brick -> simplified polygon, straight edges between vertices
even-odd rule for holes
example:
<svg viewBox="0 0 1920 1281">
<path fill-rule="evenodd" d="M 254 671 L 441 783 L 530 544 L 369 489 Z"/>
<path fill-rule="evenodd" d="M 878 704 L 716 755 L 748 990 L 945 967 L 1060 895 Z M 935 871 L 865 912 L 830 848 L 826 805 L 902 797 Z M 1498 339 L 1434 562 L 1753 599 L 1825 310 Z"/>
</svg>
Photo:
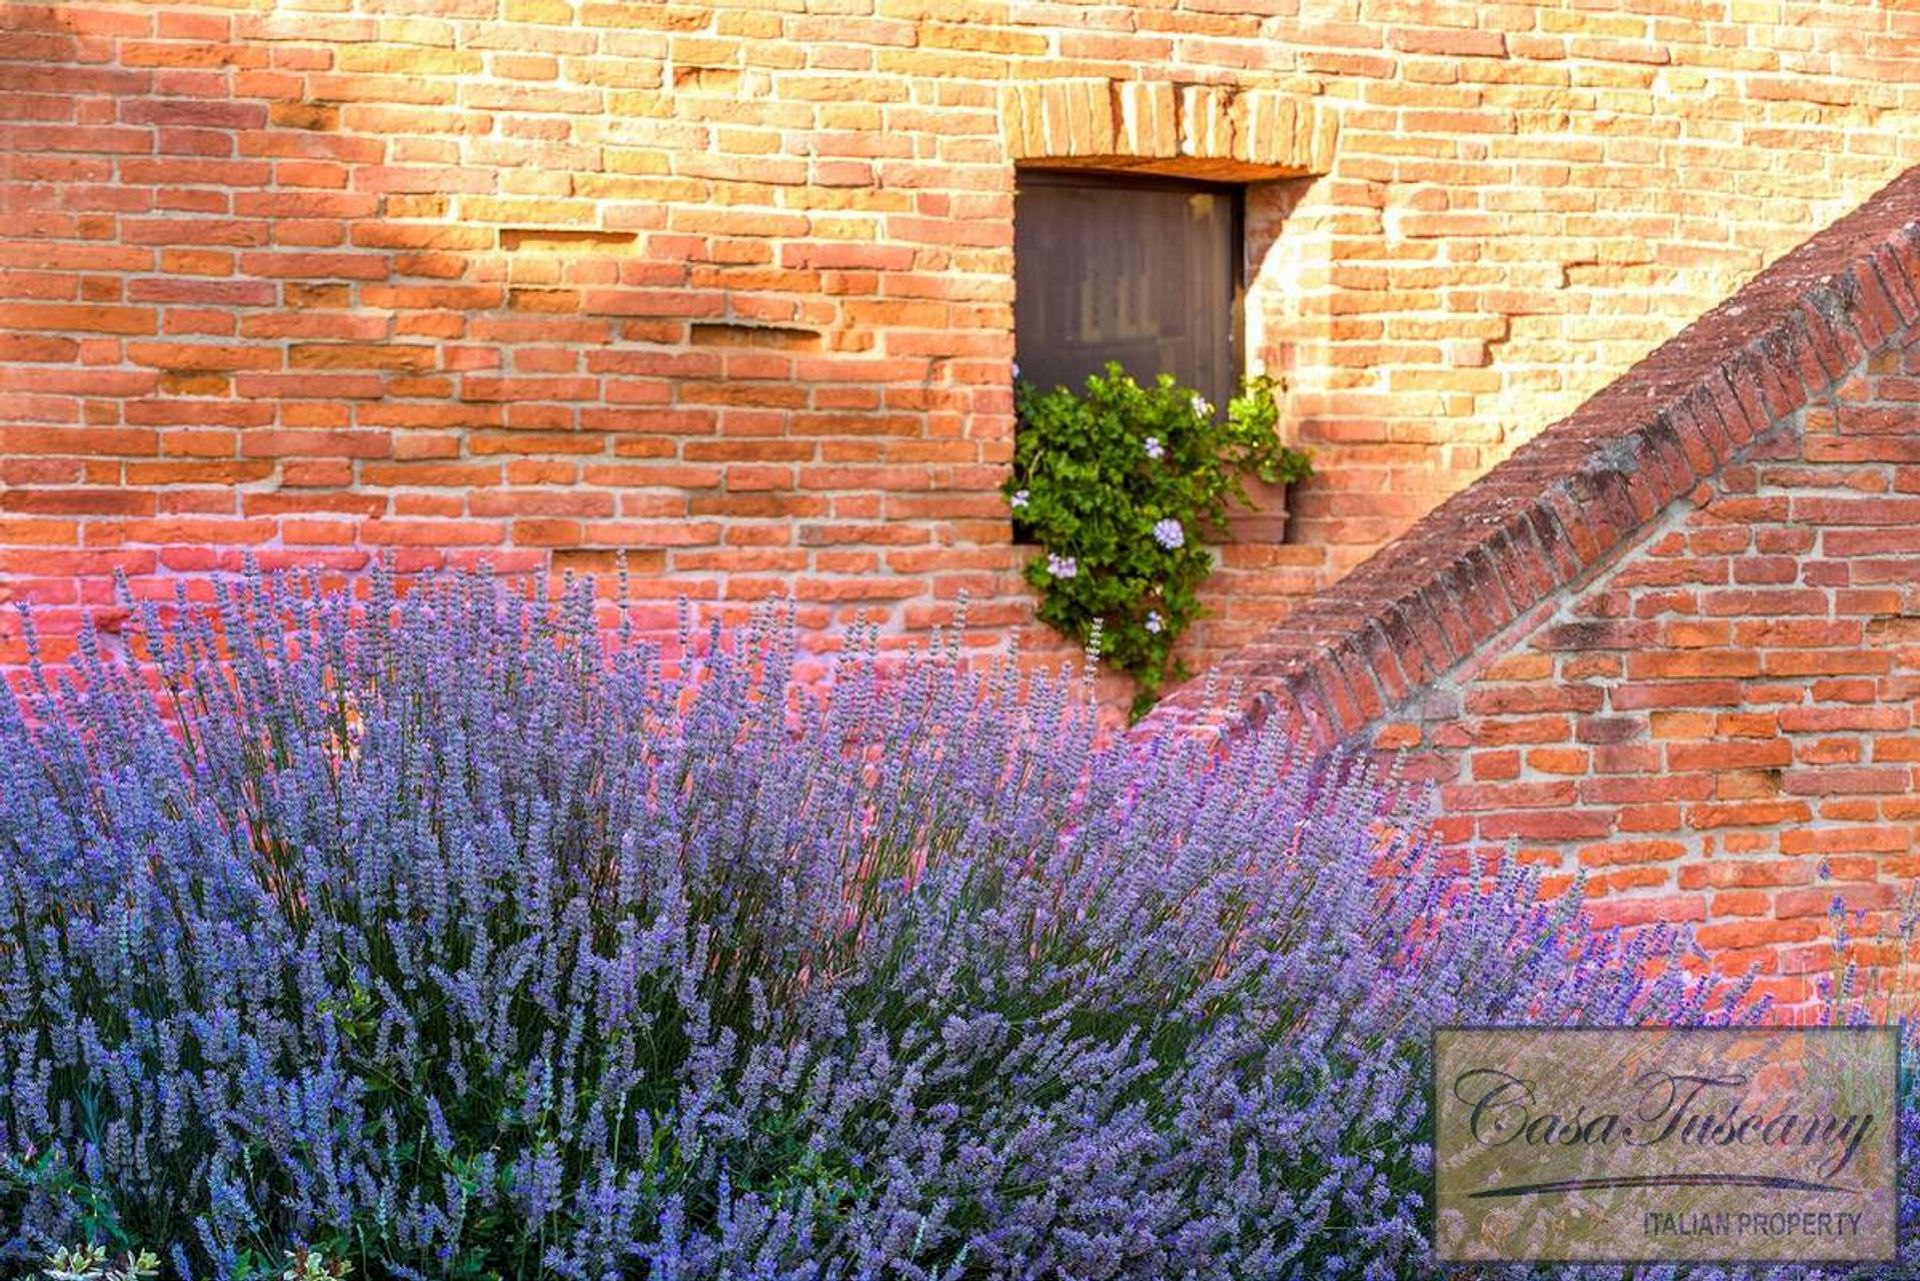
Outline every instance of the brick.
<svg viewBox="0 0 1920 1281">
<path fill-rule="evenodd" d="M 1899 793 L 1909 790 L 1913 783 L 1912 770 L 1905 768 L 1828 768 L 1790 769 L 1782 772 L 1781 788 L 1790 793 L 1802 795 L 1826 795 L 1868 793 Z"/>
<path fill-rule="evenodd" d="M 1569 841 L 1606 836 L 1612 829 L 1611 819 L 1605 813 L 1559 810 L 1481 815 L 1477 824 L 1477 832 L 1482 840 L 1504 841 L 1512 839 Z"/>
<path fill-rule="evenodd" d="M 151 308 L 102 305 L 84 305 L 12 303 L 0 305 L 0 327 L 39 334 L 56 332 L 134 335 L 151 334 L 157 331 L 158 313 Z"/>
<path fill-rule="evenodd" d="M 1480 745 L 1495 745 L 1561 743 L 1569 739 L 1569 721 L 1565 716 L 1549 715 L 1505 718 L 1484 718 L 1465 723 L 1463 727 L 1467 740 Z"/>
<path fill-rule="evenodd" d="M 1697 863 L 1680 869 L 1677 880 L 1682 888 L 1774 887 L 1810 884 L 1815 879 L 1816 868 L 1812 860 L 1780 860 L 1732 859 Z"/>
<path fill-rule="evenodd" d="M 1731 680 L 1707 681 L 1665 681 L 1634 685 L 1623 685 L 1610 690 L 1609 703 L 1613 711 L 1629 711 L 1653 708 L 1689 708 L 1739 705 L 1742 698 L 1742 690 L 1738 682 Z"/>
<path fill-rule="evenodd" d="M 1755 802 L 1698 805 L 1689 807 L 1686 813 L 1687 826 L 1701 830 L 1710 830 L 1728 827 L 1776 827 L 1787 824 L 1806 823 L 1811 817 L 1811 810 L 1804 802 L 1794 801 Z"/>
<path fill-rule="evenodd" d="M 1791 745 L 1786 739 L 1773 738 L 1748 741 L 1715 741 L 1696 743 L 1672 743 L 1667 746 L 1665 754 L 1668 768 L 1677 771 L 1713 771 L 1784 767 L 1793 763 L 1794 753 Z"/>
<path fill-rule="evenodd" d="M 1493 751 L 1478 751 L 1471 755 L 1471 776 L 1476 781 L 1490 781 L 1513 780 L 1519 777 L 1524 759 L 1518 750 L 1505 749 Z"/>
<path fill-rule="evenodd" d="M 1836 899 L 1849 911 L 1864 909 L 1882 909 L 1894 906 L 1898 901 L 1896 888 L 1891 885 L 1837 885 L 1781 891 L 1774 899 L 1774 913 L 1782 919 L 1811 916 L 1826 916 Z"/>
<path fill-rule="evenodd" d="M 1702 921 L 1706 916 L 1706 904 L 1697 896 L 1669 896 L 1660 898 L 1636 898 L 1596 901 L 1589 906 L 1589 915 L 1595 926 L 1601 928 L 1658 924 L 1677 924 Z"/>
<path fill-rule="evenodd" d="M 1777 921 L 1747 921 L 1701 924 L 1695 931 L 1695 937 L 1702 947 L 1723 954 L 1745 949 L 1774 949 L 1784 944 L 1810 941 L 1820 936 L 1821 928 L 1817 922 L 1803 920 Z"/>
<path fill-rule="evenodd" d="M 1586 716 L 1578 719 L 1575 724 L 1575 738 L 1577 742 L 1593 744 L 1615 744 L 1628 742 L 1645 734 L 1647 725 L 1637 718 L 1620 716 Z"/>
<path fill-rule="evenodd" d="M 1911 832 L 1892 826 L 1866 826 L 1854 828 L 1816 828 L 1785 831 L 1781 835 L 1781 851 L 1790 854 L 1830 854 L 1846 852 L 1871 851 L 1879 853 L 1903 852 L 1912 848 Z"/>
<path fill-rule="evenodd" d="M 1481 810 L 1528 809 L 1566 806 L 1575 800 L 1575 788 L 1571 782 L 1498 784 L 1482 783 L 1456 785 L 1441 789 L 1441 806 L 1450 812 L 1461 813 Z"/>
<path fill-rule="evenodd" d="M 1664 863 L 1679 859 L 1688 852 L 1688 847 L 1682 842 L 1645 840 L 1604 842 L 1585 845 L 1579 851 L 1579 861 L 1582 866 L 1590 868 L 1610 867 L 1627 864 Z"/>
<path fill-rule="evenodd" d="M 1491 715 L 1507 713 L 1524 714 L 1548 712 L 1597 712 L 1604 703 L 1604 691 L 1597 687 L 1573 685 L 1542 684 L 1518 685 L 1485 684 L 1469 692 L 1464 702 L 1464 709 L 1470 714 Z"/>
</svg>

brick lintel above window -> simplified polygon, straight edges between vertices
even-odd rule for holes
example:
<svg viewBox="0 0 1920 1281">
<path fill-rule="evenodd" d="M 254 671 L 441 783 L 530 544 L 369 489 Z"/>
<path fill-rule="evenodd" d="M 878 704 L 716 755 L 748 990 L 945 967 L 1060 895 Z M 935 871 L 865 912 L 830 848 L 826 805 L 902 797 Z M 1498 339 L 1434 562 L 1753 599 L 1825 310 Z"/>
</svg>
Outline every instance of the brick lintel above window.
<svg viewBox="0 0 1920 1281">
<path fill-rule="evenodd" d="M 1043 163 L 1051 168 L 1073 167 L 1140 172 L 1220 182 L 1254 182 L 1326 172 L 1331 162 L 1336 132 L 1335 115 L 1317 100 L 1273 89 L 1082 78 L 1016 85 L 1011 88 L 1003 115 L 1009 157 L 1017 163 Z"/>
</svg>

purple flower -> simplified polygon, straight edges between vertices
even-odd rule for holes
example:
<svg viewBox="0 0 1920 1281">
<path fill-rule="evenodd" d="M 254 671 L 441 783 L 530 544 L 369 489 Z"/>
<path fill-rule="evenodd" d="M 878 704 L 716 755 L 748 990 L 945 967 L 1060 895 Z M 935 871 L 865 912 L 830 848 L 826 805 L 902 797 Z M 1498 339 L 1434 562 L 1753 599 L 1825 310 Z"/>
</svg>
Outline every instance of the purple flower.
<svg viewBox="0 0 1920 1281">
<path fill-rule="evenodd" d="M 1016 510 L 1025 509 L 1030 503 L 1030 494 L 1028 490 L 1022 489 L 1015 492 L 1010 498 L 1010 506 Z"/>
<path fill-rule="evenodd" d="M 1047 560 L 1048 573 L 1055 579 L 1071 579 L 1077 576 L 1077 560 L 1073 557 L 1049 553 Z"/>
<path fill-rule="evenodd" d="M 1144 452 L 1149 459 L 1158 461 L 1163 458 L 1165 453 L 1164 445 L 1158 437 L 1148 435 L 1143 442 Z"/>
<path fill-rule="evenodd" d="M 1185 545 L 1185 531 L 1180 521 L 1171 517 L 1160 520 L 1153 526 L 1152 536 L 1156 544 L 1168 551 L 1177 550 Z"/>
<path fill-rule="evenodd" d="M 252 576 L 223 588 L 215 616 L 137 614 L 159 678 L 149 685 L 84 641 L 73 671 L 0 697 L 0 1257 L 83 1236 L 86 1221 L 177 1232 L 161 1249 L 178 1275 L 206 1278 L 351 1233 L 368 1275 L 712 1278 L 1074 1275 L 1133 1281 L 1297 1276 L 1362 1281 L 1433 1274 L 1424 1227 L 1432 1152 L 1410 1139 L 1428 1127 L 1426 1037 L 1440 1023 L 1724 1022 L 1721 989 L 1687 975 L 1677 934 L 1594 935 L 1573 901 L 1538 905 L 1525 867 L 1461 877 L 1365 759 L 1308 759 L 1270 725 L 1224 753 L 1170 735 L 1112 742 L 1074 677 L 926 656 L 899 664 L 872 644 L 849 645 L 828 686 L 803 684 L 791 618 L 770 610 L 708 646 L 606 645 L 591 582 L 550 599 L 477 576 L 425 577 L 402 592 L 384 572 L 352 594 Z"/>
<path fill-rule="evenodd" d="M 1152 634 L 1159 634 L 1163 629 L 1163 618 L 1157 610 L 1149 610 L 1143 624 L 1146 631 Z"/>
</svg>

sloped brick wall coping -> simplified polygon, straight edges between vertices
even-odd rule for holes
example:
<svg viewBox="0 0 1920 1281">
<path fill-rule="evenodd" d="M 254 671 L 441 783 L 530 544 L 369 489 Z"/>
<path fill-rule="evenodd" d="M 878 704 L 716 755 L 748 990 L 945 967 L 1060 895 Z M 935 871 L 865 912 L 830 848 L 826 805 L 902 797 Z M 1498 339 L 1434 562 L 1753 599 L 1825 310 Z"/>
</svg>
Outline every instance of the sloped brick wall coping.
<svg viewBox="0 0 1920 1281">
<path fill-rule="evenodd" d="M 1314 596 L 1281 625 L 1219 665 L 1214 685 L 1237 688 L 1238 706 L 1210 710 L 1203 682 L 1188 683 L 1156 708 L 1142 726 L 1232 732 L 1280 717 L 1321 747 L 1343 742 L 1448 672 L 1555 593 L 1592 575 L 1672 503 L 1688 495 L 1745 443 L 1827 391 L 1869 352 L 1920 319 L 1920 170 L 1915 168 L 1794 251 L 1433 512 L 1334 586 Z M 1920 430 L 1916 430 L 1912 457 L 1920 461 Z"/>
</svg>

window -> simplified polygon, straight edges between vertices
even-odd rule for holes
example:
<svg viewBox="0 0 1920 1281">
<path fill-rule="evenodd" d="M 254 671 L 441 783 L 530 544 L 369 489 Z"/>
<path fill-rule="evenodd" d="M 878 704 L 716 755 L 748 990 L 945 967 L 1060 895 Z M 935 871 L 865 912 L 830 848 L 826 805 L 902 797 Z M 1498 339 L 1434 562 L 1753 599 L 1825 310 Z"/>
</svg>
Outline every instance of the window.
<svg viewBox="0 0 1920 1281">
<path fill-rule="evenodd" d="M 1243 280 L 1241 192 L 1235 187 L 1155 177 L 1020 171 L 1015 206 L 1016 356 L 1022 378 L 1042 387 L 1080 387 L 1087 376 L 1116 360 L 1143 383 L 1164 372 L 1223 407 L 1236 392 L 1240 376 L 1239 319 Z"/>
</svg>

